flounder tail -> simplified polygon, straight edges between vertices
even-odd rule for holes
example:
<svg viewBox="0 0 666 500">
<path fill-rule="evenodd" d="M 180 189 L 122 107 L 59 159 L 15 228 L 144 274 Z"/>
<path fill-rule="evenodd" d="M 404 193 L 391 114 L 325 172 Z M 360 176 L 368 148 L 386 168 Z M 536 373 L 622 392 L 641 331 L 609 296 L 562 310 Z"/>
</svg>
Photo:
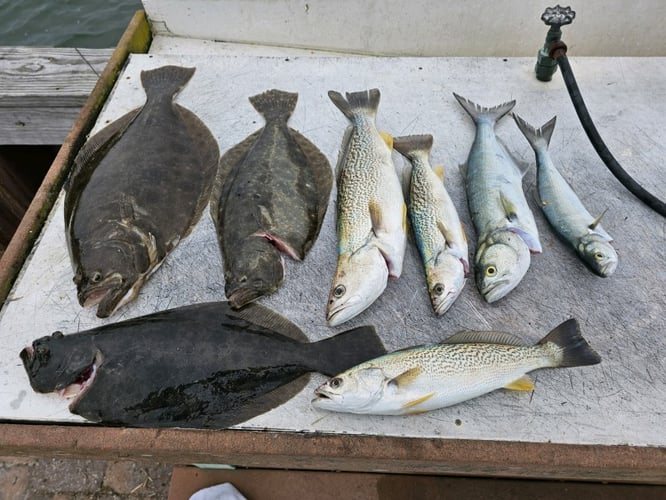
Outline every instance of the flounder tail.
<svg viewBox="0 0 666 500">
<path fill-rule="evenodd" d="M 185 86 L 191 78 L 194 73 L 196 68 L 188 68 L 176 66 L 165 66 L 154 69 L 141 72 L 141 81 L 147 95 L 148 100 L 166 96 L 171 98 Z"/>
<path fill-rule="evenodd" d="M 597 364 L 601 362 L 601 358 L 592 348 L 582 336 L 580 332 L 579 325 L 576 319 L 571 318 L 555 328 L 537 344 L 544 345 L 551 343 L 555 344 L 558 348 L 557 361 L 557 366 L 562 367 L 573 367 Z"/>
<path fill-rule="evenodd" d="M 380 92 L 377 88 L 358 92 L 346 93 L 346 99 L 339 93 L 335 91 L 329 91 L 328 95 L 331 100 L 349 120 L 353 122 L 357 116 L 370 116 L 373 120 L 376 115 L 380 99 Z"/>
<path fill-rule="evenodd" d="M 373 327 L 368 325 L 355 328 L 341 333 L 329 338 L 308 345 L 309 351 L 308 357 L 311 369 L 328 376 L 334 376 L 350 368 L 366 361 L 386 354 L 386 350 Z"/>
<path fill-rule="evenodd" d="M 268 121 L 274 120 L 287 121 L 294 111 L 299 94 L 273 89 L 251 97 L 249 99 L 254 108 Z"/>
<path fill-rule="evenodd" d="M 453 93 L 454 96 L 465 110 L 472 118 L 476 124 L 483 122 L 489 122 L 494 124 L 510 111 L 515 106 L 516 102 L 515 100 L 509 101 L 491 108 L 483 107 L 457 94 Z"/>
<path fill-rule="evenodd" d="M 547 149 L 556 123 L 556 115 L 538 129 L 537 129 L 532 126 L 526 121 L 513 112 L 512 115 L 517 125 L 531 146 L 536 151 L 542 148 Z"/>
</svg>

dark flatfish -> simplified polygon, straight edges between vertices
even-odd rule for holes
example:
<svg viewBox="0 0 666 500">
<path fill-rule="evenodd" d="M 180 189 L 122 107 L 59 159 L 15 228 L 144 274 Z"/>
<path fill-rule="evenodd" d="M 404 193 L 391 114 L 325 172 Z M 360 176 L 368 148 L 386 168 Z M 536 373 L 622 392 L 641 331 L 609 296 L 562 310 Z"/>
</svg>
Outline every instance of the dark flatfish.
<svg viewBox="0 0 666 500">
<path fill-rule="evenodd" d="M 298 260 L 303 259 L 317 238 L 326 212 L 333 178 L 329 162 L 316 146 L 297 131 L 288 126 L 287 122 L 295 107 L 298 95 L 274 89 L 249 98 L 253 106 L 266 120 L 265 126 L 225 153 L 220 160 L 220 168 L 211 200 L 211 212 L 216 225 L 224 266 L 226 296 L 235 309 L 278 289 L 283 280 L 284 272 L 283 252 Z"/>
<path fill-rule="evenodd" d="M 203 122 L 190 111 L 174 102 L 175 96 L 193 75 L 195 69 L 171 66 L 141 72 L 141 80 L 147 96 L 146 103 L 113 122 L 89 139 L 76 157 L 72 174 L 66 187 L 65 220 L 70 256 L 74 270 L 79 302 L 84 307 L 98 305 L 97 316 L 108 317 L 119 307 L 135 298 L 142 285 L 180 241 L 188 235 L 200 217 L 209 199 L 219 159 L 219 151 L 216 140 Z"/>
<path fill-rule="evenodd" d="M 282 316 L 258 304 L 252 304 L 240 311 L 233 310 L 227 302 L 213 302 L 177 308 L 69 335 L 58 333 L 36 340 L 20 354 L 34 391 L 43 393 L 67 389 L 71 393 L 73 384 L 81 385 L 81 391 L 70 406 L 70 411 L 92 421 L 105 424 L 144 427 L 176 427 L 223 428 L 240 423 L 283 404 L 306 386 L 308 372 L 315 371 L 332 376 L 368 359 L 384 354 L 385 350 L 372 326 L 360 327 L 311 344 L 298 327 Z"/>
</svg>

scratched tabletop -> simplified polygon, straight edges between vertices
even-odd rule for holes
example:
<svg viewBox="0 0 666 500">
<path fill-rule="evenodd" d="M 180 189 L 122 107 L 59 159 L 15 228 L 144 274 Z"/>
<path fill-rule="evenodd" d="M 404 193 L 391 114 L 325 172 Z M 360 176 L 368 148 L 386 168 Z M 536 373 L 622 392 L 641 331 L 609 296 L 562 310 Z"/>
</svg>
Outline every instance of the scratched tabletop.
<svg viewBox="0 0 666 500">
<path fill-rule="evenodd" d="M 131 57 L 98 120 L 94 132 L 145 101 L 139 72 L 169 64 L 196 67 L 194 76 L 176 100 L 199 116 L 213 132 L 222 153 L 262 126 L 262 119 L 247 99 L 272 87 L 299 93 L 298 103 L 290 124 L 318 146 L 334 167 L 347 121 L 327 97 L 327 90 L 355 91 L 376 87 L 381 90 L 377 127 L 394 135 L 430 133 L 434 136 L 432 163 L 445 165 L 445 183 L 463 221 L 473 254 L 477 240 L 468 212 L 459 164 L 465 163 L 474 135 L 474 124 L 452 96 L 453 91 L 487 107 L 516 99 L 515 111 L 536 127 L 558 115 L 550 150 L 555 163 L 594 216 L 606 211 L 602 225 L 613 237 L 620 261 L 616 274 L 606 279 L 592 275 L 568 246 L 556 237 L 537 206 L 533 152 L 511 118 L 501 119 L 495 133 L 518 159 L 530 165 L 523 184 L 540 232 L 544 253 L 533 256 L 529 271 L 515 291 L 492 305 L 484 302 L 470 277 L 460 298 L 443 317 L 435 316 L 429 303 L 423 269 L 414 241 L 410 236 L 402 277 L 390 280 L 386 291 L 368 310 L 341 326 L 330 329 L 325 322 L 325 305 L 336 262 L 335 187 L 319 239 L 303 262 L 286 259 L 286 280 L 277 293 L 260 301 L 293 320 L 313 342 L 362 324 L 373 324 L 389 350 L 442 340 L 460 329 L 491 329 L 511 332 L 534 344 L 559 323 L 573 316 L 579 320 L 583 335 L 603 359 L 599 366 L 535 371 L 536 387 L 533 392 L 498 391 L 461 404 L 416 416 L 384 417 L 327 413 L 311 407 L 312 390 L 326 378 L 314 373 L 307 387 L 284 405 L 237 426 L 241 428 L 401 436 L 612 445 L 666 446 L 666 291 L 666 221 L 638 201 L 612 176 L 595 153 L 580 125 L 559 73 L 547 84 L 534 79 L 534 58 L 384 58 L 285 54 L 265 56 L 174 48 Z M 79 306 L 66 245 L 61 194 L 0 315 L 0 420 L 84 422 L 68 411 L 67 402 L 58 395 L 33 393 L 18 355 L 33 339 L 59 330 L 69 333 L 181 305 L 224 299 L 223 271 L 214 226 L 207 210 L 191 235 L 180 244 L 142 289 L 137 299 L 105 321 Z M 578 58 L 571 61 L 588 107 L 611 151 L 638 181 L 663 199 L 666 195 L 666 58 Z M 394 152 L 397 170 L 403 170 L 406 162 Z"/>
</svg>

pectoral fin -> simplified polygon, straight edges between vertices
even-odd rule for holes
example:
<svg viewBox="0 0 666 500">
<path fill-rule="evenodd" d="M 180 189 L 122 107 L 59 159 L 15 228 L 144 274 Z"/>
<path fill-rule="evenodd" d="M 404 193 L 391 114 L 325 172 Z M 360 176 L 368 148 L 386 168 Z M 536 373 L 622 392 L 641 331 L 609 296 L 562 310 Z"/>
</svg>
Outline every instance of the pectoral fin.
<svg viewBox="0 0 666 500">
<path fill-rule="evenodd" d="M 512 222 L 517 219 L 517 209 L 511 200 L 510 200 L 503 195 L 503 193 L 500 193 L 500 199 L 505 215 L 508 220 Z"/>
<path fill-rule="evenodd" d="M 595 230 L 600 223 L 603 217 L 607 211 L 609 209 L 605 209 L 588 227 L 592 230 Z"/>
<path fill-rule="evenodd" d="M 399 388 L 403 388 L 408 386 L 414 382 L 422 372 L 422 368 L 417 366 L 410 369 L 404 372 L 390 380 L 387 384 L 393 385 Z"/>
<path fill-rule="evenodd" d="M 379 132 L 380 135 L 383 140 L 389 148 L 389 149 L 393 149 L 393 137 L 391 134 L 381 131 L 383 132 Z"/>
<path fill-rule="evenodd" d="M 442 182 L 444 181 L 445 177 L 445 173 L 443 165 L 437 165 L 433 167 L 433 171 Z"/>
<path fill-rule="evenodd" d="M 535 388 L 534 383 L 526 374 L 524 376 L 508 384 L 504 388 L 509 390 L 524 391 L 531 391 Z"/>
</svg>

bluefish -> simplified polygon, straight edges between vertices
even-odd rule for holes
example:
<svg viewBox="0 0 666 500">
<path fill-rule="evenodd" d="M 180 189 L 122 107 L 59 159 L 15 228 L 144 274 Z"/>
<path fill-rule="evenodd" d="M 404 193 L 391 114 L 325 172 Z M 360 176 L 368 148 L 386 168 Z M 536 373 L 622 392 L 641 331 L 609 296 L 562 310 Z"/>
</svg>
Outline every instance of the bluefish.
<svg viewBox="0 0 666 500">
<path fill-rule="evenodd" d="M 181 240 L 191 232 L 208 202 L 219 159 L 219 152 L 216 140 L 202 121 L 190 111 L 174 102 L 174 97 L 193 75 L 194 68 L 166 66 L 149 71 L 141 71 L 141 81 L 146 93 L 146 103 L 113 122 L 89 139 L 76 156 L 72 173 L 67 182 L 64 213 L 68 246 L 80 303 L 84 307 L 98 305 L 97 316 L 107 317 L 120 307 L 135 298 L 143 284 Z"/>
<path fill-rule="evenodd" d="M 442 166 L 431 168 L 429 160 L 433 139 L 431 135 L 394 137 L 393 148 L 411 161 L 412 166 L 410 180 L 408 210 L 417 245 L 423 262 L 432 307 L 436 314 L 441 315 L 448 310 L 463 290 L 469 268 L 467 239 L 456 209 L 444 185 L 444 170 Z"/>
<path fill-rule="evenodd" d="M 329 162 L 316 146 L 287 123 L 296 106 L 298 94 L 274 89 L 249 98 L 250 102 L 266 121 L 262 128 L 225 153 L 220 160 L 220 167 L 211 199 L 211 213 L 217 228 L 218 239 L 223 259 L 226 297 L 236 309 L 260 297 L 274 292 L 284 280 L 283 252 L 296 260 L 302 260 L 316 240 L 325 215 L 332 186 L 333 176 Z"/>
<path fill-rule="evenodd" d="M 537 130 L 517 115 L 513 114 L 516 123 L 535 152 L 537 169 L 537 186 L 542 210 L 550 224 L 560 237 L 570 244 L 581 258 L 593 272 L 602 277 L 608 277 L 616 270 L 618 262 L 617 253 L 611 244 L 612 238 L 600 225 L 602 214 L 595 218 L 589 213 L 572 188 L 562 176 L 552 161 L 549 151 L 549 143 L 555 127 L 556 117 L 554 117 Z"/>
<path fill-rule="evenodd" d="M 476 123 L 476 133 L 467 162 L 463 169 L 470 212 L 477 234 L 477 248 L 475 258 L 475 271 L 477 287 L 487 302 L 495 302 L 515 288 L 525 275 L 530 265 L 530 252 L 540 253 L 542 249 L 535 221 L 522 189 L 523 172 L 497 139 L 494 131 L 495 123 L 514 107 L 515 100 L 490 108 L 482 107 L 454 93 L 457 100 Z"/>
<path fill-rule="evenodd" d="M 598 364 L 601 359 L 580 334 L 577 320 L 571 319 L 559 325 L 535 345 L 527 346 L 511 334 L 498 332 L 463 331 L 440 343 L 400 350 L 363 363 L 336 376 L 316 389 L 313 404 L 317 408 L 341 412 L 390 415 L 415 414 L 456 404 L 501 388 L 524 391 L 531 391 L 535 386 L 526 374 L 533 370 L 549 367 L 571 367 Z"/>
<path fill-rule="evenodd" d="M 406 242 L 406 209 L 401 186 L 392 159 L 392 138 L 378 132 L 375 122 L 380 96 L 378 88 L 365 91 L 346 93 L 346 98 L 336 91 L 328 91 L 329 98 L 351 123 L 344 136 L 337 163 L 337 217 L 338 259 L 326 310 L 327 321 L 330 326 L 336 326 L 354 317 L 371 305 L 381 295 L 387 284 L 388 276 L 399 277 L 402 271 Z"/>
<path fill-rule="evenodd" d="M 20 353 L 33 390 L 42 393 L 62 391 L 74 397 L 69 410 L 96 423 L 142 427 L 183 427 L 222 428 L 237 424 L 279 406 L 301 390 L 307 382 L 306 372 L 316 371 L 331 375 L 386 352 L 371 326 L 361 327 L 311 344 L 299 328 L 284 317 L 258 304 L 251 304 L 240 311 L 233 310 L 227 302 L 214 302 L 176 308 L 68 335 L 57 333 L 36 340 Z"/>
</svg>

